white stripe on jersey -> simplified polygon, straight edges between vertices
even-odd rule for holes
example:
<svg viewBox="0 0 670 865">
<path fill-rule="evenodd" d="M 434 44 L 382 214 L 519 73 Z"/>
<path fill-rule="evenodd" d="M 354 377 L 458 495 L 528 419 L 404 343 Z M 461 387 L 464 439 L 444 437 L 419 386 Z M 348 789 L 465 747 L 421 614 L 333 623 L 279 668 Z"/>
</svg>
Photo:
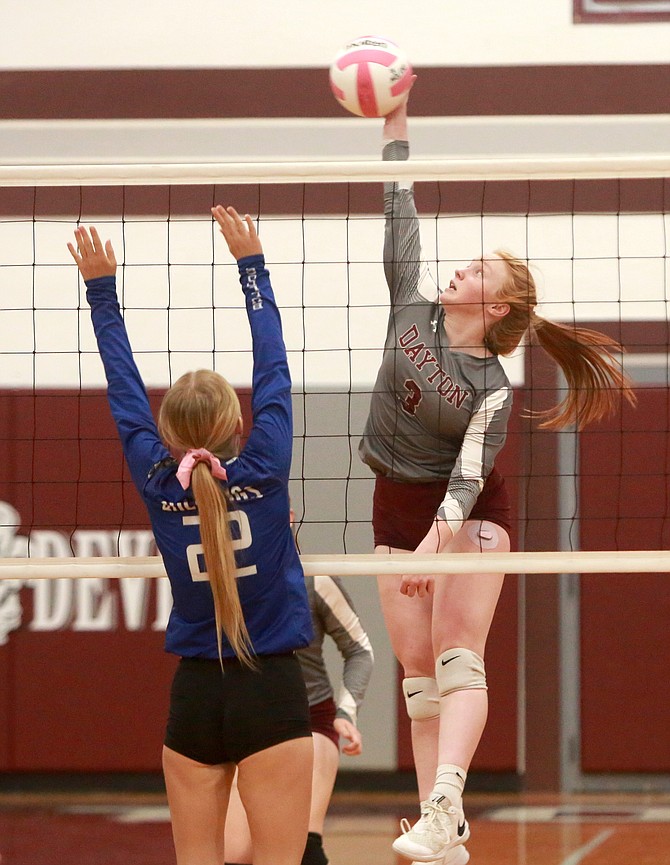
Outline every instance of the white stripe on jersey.
<svg viewBox="0 0 670 865">
<path fill-rule="evenodd" d="M 324 602 L 349 636 L 351 640 L 364 648 L 370 655 L 371 661 L 374 657 L 373 649 L 367 634 L 361 625 L 359 618 L 346 599 L 337 585 L 329 575 L 315 575 L 314 580 L 314 590 Z M 357 702 L 343 682 L 338 696 L 337 707 L 345 711 L 355 726 L 357 717 Z"/>
<path fill-rule="evenodd" d="M 477 411 L 473 414 L 464 438 L 459 457 L 460 468 L 459 476 L 466 480 L 477 481 L 480 493 L 483 488 L 485 480 L 483 476 L 484 464 L 484 447 L 486 432 L 496 413 L 504 406 L 509 394 L 509 389 L 505 387 L 498 390 L 486 397 Z M 465 518 L 460 503 L 447 492 L 441 506 L 447 516 L 447 522 L 454 535 L 461 528 Z"/>
</svg>

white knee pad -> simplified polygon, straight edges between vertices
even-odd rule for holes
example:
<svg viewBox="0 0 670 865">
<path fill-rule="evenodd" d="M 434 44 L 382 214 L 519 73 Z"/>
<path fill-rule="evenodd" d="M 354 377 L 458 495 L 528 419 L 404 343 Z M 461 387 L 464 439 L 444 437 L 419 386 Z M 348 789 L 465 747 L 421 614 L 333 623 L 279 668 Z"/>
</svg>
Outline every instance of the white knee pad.
<svg viewBox="0 0 670 865">
<path fill-rule="evenodd" d="M 403 679 L 403 689 L 408 715 L 412 720 L 428 720 L 439 716 L 439 697 L 437 683 L 433 677 L 410 677 Z"/>
<path fill-rule="evenodd" d="M 459 647 L 446 650 L 436 659 L 436 678 L 439 696 L 444 696 L 455 691 L 470 689 L 487 689 L 484 661 L 479 655 L 468 649 Z"/>
</svg>

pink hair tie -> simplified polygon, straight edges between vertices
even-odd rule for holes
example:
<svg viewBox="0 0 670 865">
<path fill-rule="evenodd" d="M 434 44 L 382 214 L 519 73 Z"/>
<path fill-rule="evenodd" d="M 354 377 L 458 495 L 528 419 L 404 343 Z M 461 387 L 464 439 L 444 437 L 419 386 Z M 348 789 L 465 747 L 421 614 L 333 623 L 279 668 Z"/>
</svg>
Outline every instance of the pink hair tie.
<svg viewBox="0 0 670 865">
<path fill-rule="evenodd" d="M 189 449 L 181 460 L 176 475 L 183 489 L 186 490 L 190 485 L 192 472 L 195 465 L 200 462 L 209 462 L 212 475 L 217 478 L 223 480 L 227 480 L 227 473 L 221 464 L 219 459 L 205 448 Z"/>
</svg>

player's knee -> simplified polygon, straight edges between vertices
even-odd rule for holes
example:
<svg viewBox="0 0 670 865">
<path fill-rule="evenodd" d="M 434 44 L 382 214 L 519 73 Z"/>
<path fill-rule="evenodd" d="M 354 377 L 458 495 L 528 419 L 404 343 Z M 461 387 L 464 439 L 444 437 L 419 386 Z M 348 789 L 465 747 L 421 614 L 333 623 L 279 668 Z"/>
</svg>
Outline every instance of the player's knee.
<svg viewBox="0 0 670 865">
<path fill-rule="evenodd" d="M 456 691 L 474 689 L 487 689 L 484 661 L 479 655 L 468 649 L 459 647 L 446 650 L 436 659 L 436 679 L 439 696 L 443 696 Z"/>
<path fill-rule="evenodd" d="M 410 677 L 403 679 L 403 689 L 408 715 L 412 720 L 428 720 L 439 716 L 439 696 L 437 682 L 433 677 Z"/>
<path fill-rule="evenodd" d="M 302 858 L 301 865 L 328 865 L 328 859 L 323 848 L 323 842 L 321 833 L 309 832 L 304 853 Z"/>
</svg>

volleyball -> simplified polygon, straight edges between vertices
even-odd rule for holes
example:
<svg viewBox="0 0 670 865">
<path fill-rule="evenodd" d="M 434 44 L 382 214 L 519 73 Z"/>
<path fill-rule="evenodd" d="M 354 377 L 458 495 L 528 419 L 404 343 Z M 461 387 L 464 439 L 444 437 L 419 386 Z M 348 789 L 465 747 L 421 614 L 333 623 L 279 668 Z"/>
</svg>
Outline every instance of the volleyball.
<svg viewBox="0 0 670 865">
<path fill-rule="evenodd" d="M 396 44 L 384 38 L 372 36 L 365 36 L 350 42 L 337 54 L 330 68 L 329 78 L 331 90 L 339 103 L 348 111 L 361 117 L 382 117 L 394 110 L 402 101 L 412 83 L 412 68 L 406 55 Z"/>
</svg>

